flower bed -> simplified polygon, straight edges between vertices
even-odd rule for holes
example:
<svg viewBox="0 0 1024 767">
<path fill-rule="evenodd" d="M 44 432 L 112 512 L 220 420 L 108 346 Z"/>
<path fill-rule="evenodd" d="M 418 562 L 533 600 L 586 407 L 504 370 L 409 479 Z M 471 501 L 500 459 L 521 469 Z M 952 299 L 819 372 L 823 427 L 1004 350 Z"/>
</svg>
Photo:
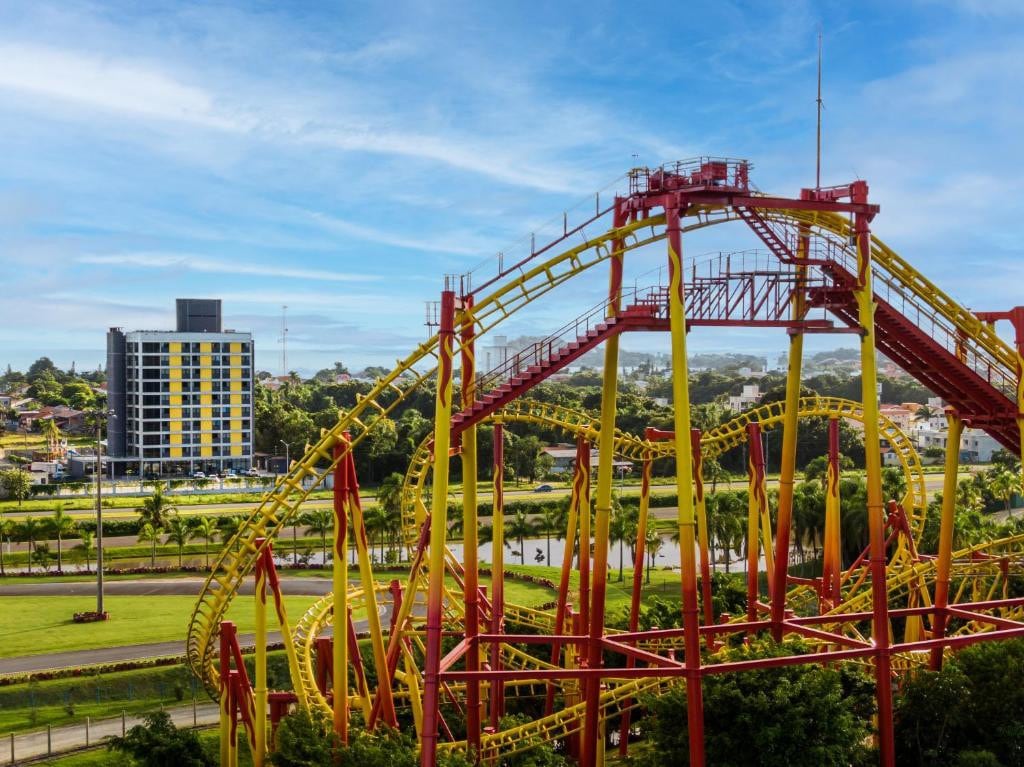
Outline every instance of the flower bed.
<svg viewBox="0 0 1024 767">
<path fill-rule="evenodd" d="M 72 620 L 76 623 L 89 623 L 109 620 L 109 612 L 86 611 L 86 612 L 75 613 Z"/>
</svg>

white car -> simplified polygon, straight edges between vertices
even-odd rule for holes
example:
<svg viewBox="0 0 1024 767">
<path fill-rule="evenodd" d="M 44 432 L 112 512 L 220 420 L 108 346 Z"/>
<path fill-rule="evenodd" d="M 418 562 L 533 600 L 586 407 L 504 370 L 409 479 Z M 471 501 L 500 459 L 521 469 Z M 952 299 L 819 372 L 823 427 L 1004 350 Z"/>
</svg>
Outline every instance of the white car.
<svg viewBox="0 0 1024 767">
<path fill-rule="evenodd" d="M 207 477 L 206 476 L 205 472 L 201 471 L 195 471 L 197 472 L 193 472 L 192 477 L 194 479 L 204 479 Z"/>
</svg>

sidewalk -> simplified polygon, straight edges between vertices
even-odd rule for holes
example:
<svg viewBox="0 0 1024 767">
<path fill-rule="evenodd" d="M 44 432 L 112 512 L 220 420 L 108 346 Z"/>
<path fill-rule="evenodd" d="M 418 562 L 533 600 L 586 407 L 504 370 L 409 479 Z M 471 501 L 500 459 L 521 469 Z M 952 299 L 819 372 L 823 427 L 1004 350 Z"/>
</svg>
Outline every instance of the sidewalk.
<svg viewBox="0 0 1024 767">
<path fill-rule="evenodd" d="M 132 727 L 142 723 L 142 714 L 126 716 L 68 725 L 41 731 L 7 736 L 0 745 L 0 764 L 13 765 L 44 756 L 72 751 L 83 747 L 100 745 L 108 738 L 121 735 Z M 175 724 L 179 727 L 208 726 L 219 722 L 219 710 L 217 704 L 207 702 L 199 704 L 166 709 Z"/>
</svg>

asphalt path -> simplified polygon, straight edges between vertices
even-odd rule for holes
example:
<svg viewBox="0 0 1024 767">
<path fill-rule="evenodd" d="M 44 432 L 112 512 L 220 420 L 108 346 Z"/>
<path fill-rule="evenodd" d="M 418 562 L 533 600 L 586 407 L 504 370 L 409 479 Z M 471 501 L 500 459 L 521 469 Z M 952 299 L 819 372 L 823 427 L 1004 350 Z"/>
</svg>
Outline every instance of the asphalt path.
<svg viewBox="0 0 1024 767">
<path fill-rule="evenodd" d="M 125 716 L 54 727 L 48 731 L 40 731 L 11 736 L 0 743 L 0 759 L 5 763 L 19 763 L 52 754 L 58 754 L 104 743 L 110 737 L 120 736 L 129 729 L 142 723 L 142 714 Z M 213 702 L 165 709 L 177 727 L 201 727 L 216 724 L 219 720 L 219 706 Z"/>
</svg>

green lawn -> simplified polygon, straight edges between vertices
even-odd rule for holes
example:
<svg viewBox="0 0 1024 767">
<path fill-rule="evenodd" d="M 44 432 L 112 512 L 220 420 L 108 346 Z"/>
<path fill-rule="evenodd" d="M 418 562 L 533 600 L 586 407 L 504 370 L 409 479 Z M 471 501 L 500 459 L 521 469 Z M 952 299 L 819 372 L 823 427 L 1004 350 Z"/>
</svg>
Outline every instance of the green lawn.
<svg viewBox="0 0 1024 767">
<path fill-rule="evenodd" d="M 75 624 L 72 620 L 73 613 L 95 609 L 95 599 L 91 597 L 46 596 L 42 597 L 0 597 L 0 635 L 5 639 L 0 646 L 0 657 L 11 657 L 134 644 L 180 640 L 185 638 L 188 622 L 196 600 L 188 596 L 107 596 L 105 607 L 112 616 L 108 621 L 89 624 Z M 294 620 L 316 600 L 311 596 L 293 596 L 286 599 L 289 616 Z M 242 633 L 253 630 L 253 610 L 235 609 L 230 614 Z"/>
</svg>

